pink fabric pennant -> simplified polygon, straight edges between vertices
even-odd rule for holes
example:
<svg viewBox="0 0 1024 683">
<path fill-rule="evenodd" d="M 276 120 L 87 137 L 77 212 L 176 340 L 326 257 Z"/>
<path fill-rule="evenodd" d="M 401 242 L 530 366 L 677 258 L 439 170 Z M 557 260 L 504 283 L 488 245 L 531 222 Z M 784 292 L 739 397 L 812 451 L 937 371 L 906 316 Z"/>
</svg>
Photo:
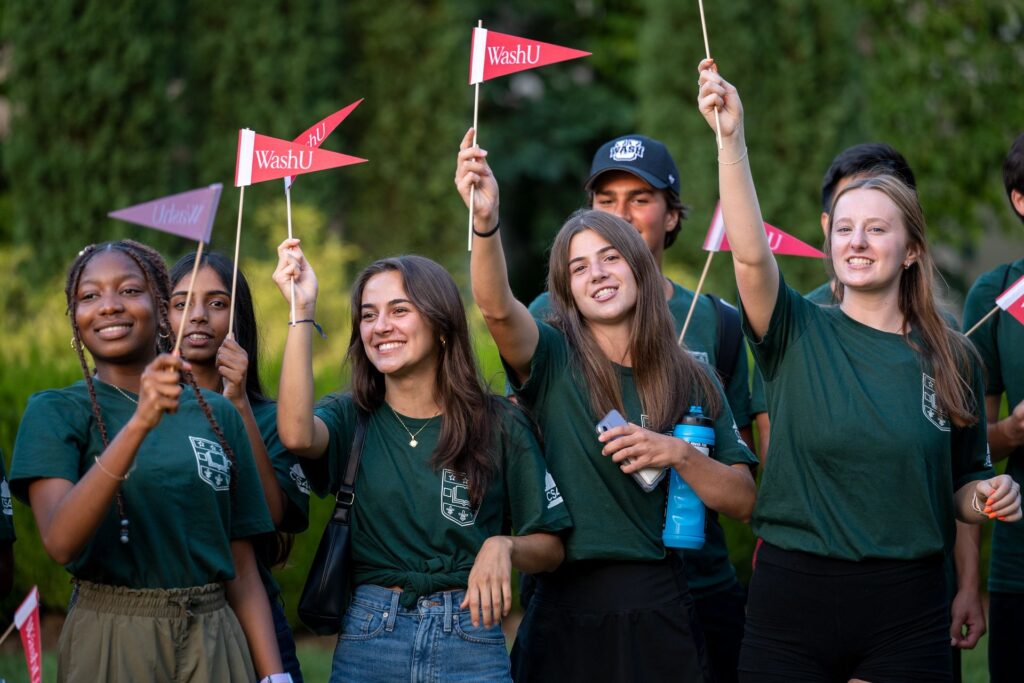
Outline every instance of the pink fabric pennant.
<svg viewBox="0 0 1024 683">
<path fill-rule="evenodd" d="M 209 243 L 212 228 L 223 184 L 217 183 L 209 186 L 172 195 L 108 213 L 109 217 L 141 225 L 190 239 Z"/>
<path fill-rule="evenodd" d="M 471 44 L 470 85 L 513 73 L 555 63 L 587 56 L 592 53 L 543 42 L 474 27 Z"/>
</svg>

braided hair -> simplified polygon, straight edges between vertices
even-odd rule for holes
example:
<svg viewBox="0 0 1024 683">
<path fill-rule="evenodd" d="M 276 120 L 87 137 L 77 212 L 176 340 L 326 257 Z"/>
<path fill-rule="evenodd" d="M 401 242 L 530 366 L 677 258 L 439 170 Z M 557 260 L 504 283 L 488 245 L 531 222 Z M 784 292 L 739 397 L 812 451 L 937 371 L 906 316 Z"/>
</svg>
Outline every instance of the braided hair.
<svg viewBox="0 0 1024 683">
<path fill-rule="evenodd" d="M 93 377 L 85 357 L 81 333 L 77 321 L 77 292 L 83 271 L 92 258 L 101 253 L 115 251 L 125 255 L 135 263 L 143 274 L 147 288 L 157 313 L 157 336 L 155 343 L 154 353 L 170 352 L 173 334 L 168 317 L 171 285 L 165 263 L 161 255 L 151 247 L 135 241 L 126 239 L 87 246 L 79 252 L 69 269 L 65 286 L 67 310 L 73 333 L 72 344 L 77 354 L 89 394 L 92 410 L 104 447 L 109 447 L 109 436 L 96 395 Z M 200 406 L 228 459 L 232 470 L 237 472 L 235 454 L 222 431 L 191 372 L 185 371 L 184 377 L 192 389 Z M 123 494 L 119 490 L 115 497 L 123 526 L 125 518 Z M 230 477 L 230 492 L 234 496 L 237 476 Z"/>
</svg>

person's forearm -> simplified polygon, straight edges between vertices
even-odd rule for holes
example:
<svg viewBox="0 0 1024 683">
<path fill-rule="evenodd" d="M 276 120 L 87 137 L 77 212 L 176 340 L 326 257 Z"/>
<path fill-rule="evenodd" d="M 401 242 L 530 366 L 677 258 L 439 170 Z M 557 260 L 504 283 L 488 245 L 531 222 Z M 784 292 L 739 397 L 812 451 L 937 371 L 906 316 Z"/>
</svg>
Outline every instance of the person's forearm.
<svg viewBox="0 0 1024 683">
<path fill-rule="evenodd" d="M 689 451 L 676 470 L 686 481 L 706 506 L 727 516 L 746 523 L 751 517 L 756 499 L 756 488 L 748 466 L 730 466 L 708 457 L 683 442 L 679 446 L 687 446 Z"/>
<path fill-rule="evenodd" d="M 520 571 L 528 573 L 549 572 L 557 568 L 564 559 L 564 546 L 562 541 L 557 535 L 546 533 L 534 533 L 521 536 L 508 537 L 512 540 L 511 561 L 513 566 Z"/>
<path fill-rule="evenodd" d="M 37 480 L 30 487 L 30 497 L 44 547 L 49 555 L 61 565 L 72 561 L 92 538 L 110 508 L 111 503 L 125 478 L 130 473 L 139 447 L 150 431 L 137 420 L 131 419 L 119 432 L 79 481 L 68 489 L 64 488 L 58 497 L 50 498 L 50 492 L 59 490 L 50 485 L 51 480 Z"/>
<path fill-rule="evenodd" d="M 987 434 L 991 458 L 993 462 L 1003 460 L 1024 443 L 1013 435 L 1015 425 L 1014 418 L 1011 416 L 987 425 Z"/>
<path fill-rule="evenodd" d="M 283 671 L 267 594 L 259 576 L 251 544 L 248 540 L 236 540 L 231 543 L 232 553 L 235 565 L 236 577 L 225 583 L 226 597 L 241 626 L 247 641 L 257 675 L 260 678 Z"/>
<path fill-rule="evenodd" d="M 277 422 L 279 437 L 285 447 L 297 455 L 308 458 L 319 458 L 324 451 L 316 452 L 314 448 L 314 421 L 313 417 L 314 389 L 312 366 L 312 336 L 314 329 L 310 323 L 301 323 L 289 327 L 283 356 L 279 389 L 279 396 L 287 398 L 278 402 Z M 315 319 L 315 307 L 311 306 L 296 313 L 298 319 Z"/>
<path fill-rule="evenodd" d="M 966 590 L 978 592 L 980 588 L 979 557 L 980 553 L 981 528 L 975 524 L 968 524 L 958 521 L 956 525 L 956 535 L 954 549 L 954 562 L 956 573 L 958 591 Z"/>
</svg>

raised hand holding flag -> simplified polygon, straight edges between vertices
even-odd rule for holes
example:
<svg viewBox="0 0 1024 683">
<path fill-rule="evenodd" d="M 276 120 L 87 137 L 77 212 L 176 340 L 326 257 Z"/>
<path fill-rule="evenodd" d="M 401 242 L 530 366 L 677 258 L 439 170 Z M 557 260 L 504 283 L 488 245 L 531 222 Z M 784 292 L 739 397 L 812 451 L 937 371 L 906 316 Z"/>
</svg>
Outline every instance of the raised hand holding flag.
<svg viewBox="0 0 1024 683">
<path fill-rule="evenodd" d="M 260 134 L 250 129 L 239 129 L 236 161 L 235 186 L 240 188 L 239 206 L 236 230 L 231 296 L 233 303 L 237 282 L 237 274 L 245 187 L 255 183 L 366 162 L 366 159 L 333 152 Z M 229 337 L 233 336 L 234 305 L 231 305 L 229 317 Z"/>
<path fill-rule="evenodd" d="M 477 138 L 480 84 L 486 80 L 546 65 L 587 56 L 592 53 L 512 35 L 495 32 L 482 28 L 482 22 L 478 21 L 478 25 L 472 32 L 469 84 L 475 86 L 473 125 L 473 147 L 478 147 Z M 470 187 L 467 250 L 472 251 L 475 187 Z"/>
<path fill-rule="evenodd" d="M 327 138 L 337 127 L 364 99 L 360 99 L 323 119 L 312 126 L 295 138 L 292 142 L 314 148 L 319 148 Z M 284 177 L 284 184 L 286 203 L 287 235 L 289 239 L 293 239 L 291 199 L 291 188 L 296 176 L 289 175 Z M 295 286 L 293 281 L 291 285 L 290 308 L 290 323 L 295 324 Z"/>
</svg>

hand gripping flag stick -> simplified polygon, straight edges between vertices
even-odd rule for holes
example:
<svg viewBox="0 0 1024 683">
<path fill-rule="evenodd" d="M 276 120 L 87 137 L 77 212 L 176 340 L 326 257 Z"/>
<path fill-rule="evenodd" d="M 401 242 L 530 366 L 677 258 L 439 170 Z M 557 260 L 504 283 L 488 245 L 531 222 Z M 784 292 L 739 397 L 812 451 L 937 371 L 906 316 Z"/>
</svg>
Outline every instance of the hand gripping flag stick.
<svg viewBox="0 0 1024 683">
<path fill-rule="evenodd" d="M 319 148 L 336 127 L 364 100 L 361 98 L 355 102 L 319 121 L 294 139 L 293 143 L 302 144 L 314 148 Z M 288 238 L 293 239 L 291 199 L 290 189 L 296 180 L 296 176 L 284 176 L 283 184 L 285 192 Z M 295 284 L 293 279 L 290 283 L 290 323 L 294 324 L 296 319 L 295 304 Z"/>
<path fill-rule="evenodd" d="M 237 285 L 237 274 L 245 187 L 254 183 L 365 162 L 368 160 L 259 134 L 250 129 L 240 129 L 236 161 L 235 184 L 240 190 L 234 254 L 234 265 L 231 289 L 231 304 L 228 336 L 233 336 L 235 290 Z"/>
<path fill-rule="evenodd" d="M 473 125 L 473 148 L 477 147 L 479 101 L 480 85 L 483 81 L 521 71 L 586 56 L 591 53 L 529 39 L 482 29 L 482 21 L 478 21 L 478 26 L 473 29 L 471 44 L 471 58 L 469 84 L 475 86 Z M 472 251 L 475 193 L 475 185 L 470 188 L 467 250 Z"/>
</svg>

